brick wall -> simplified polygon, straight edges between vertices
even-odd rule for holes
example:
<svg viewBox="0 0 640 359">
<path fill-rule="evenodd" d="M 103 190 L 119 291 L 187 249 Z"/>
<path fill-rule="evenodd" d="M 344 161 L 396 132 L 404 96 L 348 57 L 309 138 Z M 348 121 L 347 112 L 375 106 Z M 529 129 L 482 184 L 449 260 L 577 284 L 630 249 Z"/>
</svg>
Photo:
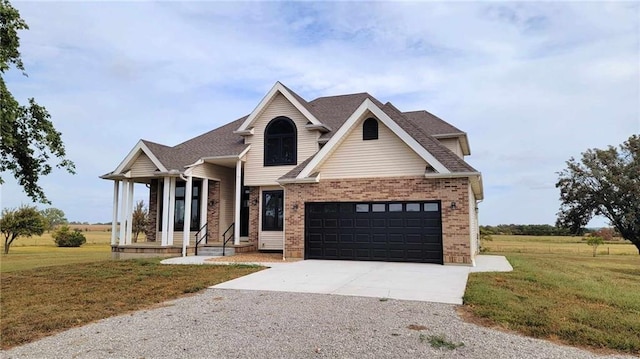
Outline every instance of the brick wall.
<svg viewBox="0 0 640 359">
<path fill-rule="evenodd" d="M 417 200 L 442 200 L 443 261 L 450 264 L 471 264 L 471 260 L 468 195 L 469 178 L 431 179 L 420 177 L 398 177 L 389 178 L 323 180 L 319 183 L 305 184 L 291 184 L 285 185 L 285 222 L 285 256 L 293 258 L 304 258 L 304 224 L 305 202 L 336 201 L 394 201 Z M 450 203 L 456 201 L 456 209 L 450 209 Z"/>
<path fill-rule="evenodd" d="M 259 207 L 260 187 L 250 187 L 249 202 L 249 243 L 254 243 L 257 249 L 259 227 Z"/>
<path fill-rule="evenodd" d="M 159 181 L 156 179 L 152 179 L 150 185 L 148 207 L 148 222 L 146 231 L 146 235 L 147 241 L 156 241 L 157 227 L 157 216 L 158 200 Z"/>
<path fill-rule="evenodd" d="M 208 235 L 208 242 L 218 242 L 222 240 L 220 236 L 219 222 L 220 212 L 220 182 L 216 181 L 208 180 L 208 190 L 207 217 L 207 221 L 208 225 L 207 229 Z M 210 206 L 213 201 L 214 205 Z"/>
</svg>

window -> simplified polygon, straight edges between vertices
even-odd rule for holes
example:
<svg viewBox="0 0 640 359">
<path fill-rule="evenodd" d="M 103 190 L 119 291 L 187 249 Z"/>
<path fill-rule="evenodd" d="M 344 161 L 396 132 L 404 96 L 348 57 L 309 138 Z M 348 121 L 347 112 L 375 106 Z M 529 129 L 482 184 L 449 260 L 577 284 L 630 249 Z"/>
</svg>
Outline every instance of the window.
<svg viewBox="0 0 640 359">
<path fill-rule="evenodd" d="M 186 182 L 177 182 L 176 185 L 175 195 L 174 220 L 174 231 L 181 231 L 184 227 L 185 205 Z M 194 181 L 192 189 L 191 218 L 190 231 L 197 231 L 200 226 L 200 189 L 203 184 L 199 181 Z M 160 217 L 158 221 L 158 229 L 161 230 L 162 226 L 163 212 L 162 214 L 163 202 L 163 183 L 160 183 L 159 188 L 159 199 Z"/>
<path fill-rule="evenodd" d="M 283 206 L 284 202 L 283 199 L 284 195 L 282 190 L 278 190 L 274 191 L 263 191 L 262 200 L 262 231 L 283 231 Z"/>
<path fill-rule="evenodd" d="M 384 204 L 372 204 L 372 212 L 385 212 L 386 208 L 386 205 Z"/>
<path fill-rule="evenodd" d="M 439 209 L 438 203 L 424 203 L 424 211 L 429 212 L 437 212 Z"/>
<path fill-rule="evenodd" d="M 393 204 L 389 204 L 389 211 L 392 212 L 401 212 L 403 209 L 402 204 L 398 203 L 391 203 Z"/>
<path fill-rule="evenodd" d="M 406 205 L 406 210 L 407 212 L 411 212 L 420 211 L 420 207 L 421 207 L 420 203 L 409 203 L 407 204 Z"/>
<path fill-rule="evenodd" d="M 378 139 L 378 122 L 375 118 L 369 118 L 364 121 L 363 126 L 363 140 L 374 140 Z"/>
<path fill-rule="evenodd" d="M 356 212 L 369 212 L 369 204 L 356 204 Z"/>
<path fill-rule="evenodd" d="M 291 165 L 297 164 L 297 155 L 296 150 L 297 144 L 296 127 L 292 120 L 286 117 L 277 117 L 270 122 L 265 129 L 264 150 L 264 166 Z"/>
</svg>

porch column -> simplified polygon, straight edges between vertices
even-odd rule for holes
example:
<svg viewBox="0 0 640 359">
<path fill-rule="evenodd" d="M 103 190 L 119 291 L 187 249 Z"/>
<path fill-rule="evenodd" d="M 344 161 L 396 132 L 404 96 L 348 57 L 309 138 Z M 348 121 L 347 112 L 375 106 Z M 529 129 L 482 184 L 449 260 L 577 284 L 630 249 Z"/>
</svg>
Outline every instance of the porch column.
<svg viewBox="0 0 640 359">
<path fill-rule="evenodd" d="M 182 255 L 183 257 L 187 255 L 187 247 L 189 243 L 190 238 L 190 234 L 191 228 L 190 229 L 191 219 L 192 195 L 192 189 L 193 177 L 188 175 L 187 180 L 185 187 L 185 200 L 184 221 L 183 236 Z"/>
<path fill-rule="evenodd" d="M 200 197 L 201 201 L 200 206 L 200 222 L 199 229 L 203 227 L 208 221 L 208 179 L 204 178 L 206 179 L 202 179 L 202 183 Z M 207 240 L 208 242 L 208 237 Z"/>
<path fill-rule="evenodd" d="M 122 180 L 122 190 L 120 195 L 121 197 L 120 219 L 119 238 L 118 245 L 124 245 L 126 244 L 125 240 L 127 223 L 127 195 L 129 183 L 127 180 Z"/>
<path fill-rule="evenodd" d="M 161 245 L 166 247 L 168 244 L 168 234 L 170 217 L 169 216 L 169 205 L 170 201 L 169 197 L 170 189 L 170 177 L 163 177 L 163 191 L 162 212 Z"/>
<path fill-rule="evenodd" d="M 132 244 L 132 221 L 134 202 L 134 182 L 130 179 L 128 188 L 127 213 L 127 223 L 126 240 L 126 244 Z"/>
<path fill-rule="evenodd" d="M 168 242 L 167 242 L 169 246 L 173 245 L 174 226 L 175 218 L 175 202 L 176 182 L 176 178 L 171 176 L 170 181 L 169 203 L 168 224 Z"/>
<path fill-rule="evenodd" d="M 234 208 L 235 212 L 234 221 L 234 245 L 240 245 L 240 220 L 241 198 L 241 193 L 242 185 L 241 180 L 242 162 L 239 158 L 236 164 L 235 189 L 235 197 Z"/>
<path fill-rule="evenodd" d="M 111 236 L 111 244 L 112 246 L 117 244 L 117 228 L 118 216 L 119 194 L 119 180 L 114 180 L 113 199 L 113 213 L 112 217 Z"/>
</svg>

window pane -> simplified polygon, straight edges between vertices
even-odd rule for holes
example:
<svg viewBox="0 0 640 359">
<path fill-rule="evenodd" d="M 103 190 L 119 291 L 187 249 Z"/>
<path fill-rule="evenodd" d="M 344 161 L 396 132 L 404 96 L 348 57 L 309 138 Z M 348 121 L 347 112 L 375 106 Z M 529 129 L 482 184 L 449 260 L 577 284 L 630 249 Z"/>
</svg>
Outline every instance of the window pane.
<svg viewBox="0 0 640 359">
<path fill-rule="evenodd" d="M 369 204 L 356 204 L 356 212 L 369 212 Z"/>
<path fill-rule="evenodd" d="M 392 212 L 398 212 L 402 211 L 402 204 L 396 203 L 392 204 L 389 204 L 389 211 Z"/>
<path fill-rule="evenodd" d="M 424 211 L 429 212 L 436 212 L 439 210 L 438 205 L 437 203 L 424 203 Z"/>
<path fill-rule="evenodd" d="M 262 226 L 262 230 L 275 231 L 281 231 L 283 228 L 283 191 L 269 191 L 267 192 L 263 192 L 263 203 Z"/>
<path fill-rule="evenodd" d="M 386 208 L 385 209 L 386 205 L 384 204 L 373 204 L 372 207 L 372 212 L 385 212 Z"/>
<path fill-rule="evenodd" d="M 284 162 L 292 162 L 294 158 L 294 152 L 295 148 L 294 143 L 295 143 L 293 134 L 292 136 L 284 137 L 282 139 L 281 161 Z"/>
<path fill-rule="evenodd" d="M 419 203 L 410 203 L 406 204 L 406 211 L 409 212 L 420 211 L 420 207 L 421 207 Z"/>
<path fill-rule="evenodd" d="M 280 143 L 280 139 L 278 138 L 268 138 L 266 143 L 265 154 L 265 162 L 268 163 L 277 163 L 279 159 L 280 155 L 279 151 Z"/>
<path fill-rule="evenodd" d="M 338 205 L 334 203 L 324 204 L 324 212 L 327 213 L 336 213 L 338 210 Z"/>
<path fill-rule="evenodd" d="M 185 203 L 184 199 L 176 199 L 175 204 L 175 215 L 174 220 L 175 218 L 174 224 L 175 230 L 178 231 L 182 230 L 182 229 L 184 225 Z"/>
<path fill-rule="evenodd" d="M 180 197 L 184 198 L 185 194 L 185 187 L 183 183 L 181 186 L 177 186 L 176 189 L 176 198 Z"/>
</svg>

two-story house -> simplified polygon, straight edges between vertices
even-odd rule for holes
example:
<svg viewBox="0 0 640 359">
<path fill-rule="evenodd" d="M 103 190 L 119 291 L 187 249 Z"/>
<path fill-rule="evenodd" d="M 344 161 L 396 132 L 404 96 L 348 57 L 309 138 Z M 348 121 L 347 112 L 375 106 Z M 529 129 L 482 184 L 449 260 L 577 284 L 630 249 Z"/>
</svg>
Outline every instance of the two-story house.
<svg viewBox="0 0 640 359">
<path fill-rule="evenodd" d="M 115 254 L 187 255 L 193 252 L 196 246 L 216 246 L 226 239 L 235 251 L 281 250 L 285 258 L 398 261 L 472 265 L 478 250 L 477 204 L 483 197 L 481 174 L 464 161 L 470 150 L 466 133 L 426 111 L 402 112 L 388 102 L 384 104 L 367 93 L 323 97 L 307 101 L 278 82 L 249 115 L 175 146 L 168 146 L 144 140 L 139 141 L 116 169 L 100 178 L 114 181 L 112 247 Z M 150 222 L 145 243 L 132 243 L 132 216 L 134 183 L 144 183 L 149 189 Z"/>
</svg>

